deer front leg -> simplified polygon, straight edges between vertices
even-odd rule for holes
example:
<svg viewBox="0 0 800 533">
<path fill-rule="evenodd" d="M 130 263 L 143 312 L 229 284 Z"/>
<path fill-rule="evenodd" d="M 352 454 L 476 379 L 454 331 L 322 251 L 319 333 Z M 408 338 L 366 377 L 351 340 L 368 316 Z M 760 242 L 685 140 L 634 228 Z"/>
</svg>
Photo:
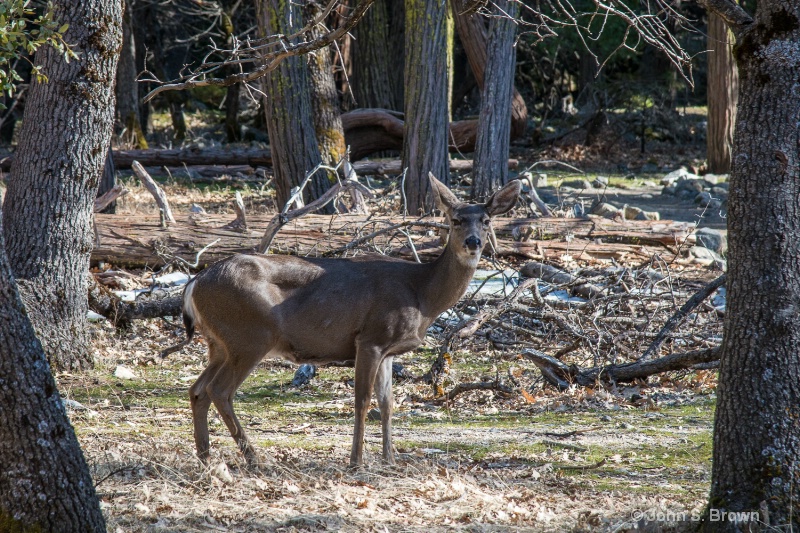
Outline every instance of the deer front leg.
<svg viewBox="0 0 800 533">
<path fill-rule="evenodd" d="M 363 464 L 363 451 L 366 415 L 370 402 L 377 373 L 381 365 L 382 357 L 381 351 L 374 346 L 366 347 L 359 345 L 357 351 L 355 366 L 355 422 L 350 461 L 350 468 L 360 468 Z"/>
<path fill-rule="evenodd" d="M 389 356 L 384 358 L 383 362 L 379 366 L 375 383 L 375 392 L 380 410 L 381 416 L 382 434 L 383 456 L 384 462 L 390 465 L 395 465 L 394 450 L 392 439 L 392 425 L 393 403 L 392 378 L 392 367 L 393 357 Z"/>
</svg>

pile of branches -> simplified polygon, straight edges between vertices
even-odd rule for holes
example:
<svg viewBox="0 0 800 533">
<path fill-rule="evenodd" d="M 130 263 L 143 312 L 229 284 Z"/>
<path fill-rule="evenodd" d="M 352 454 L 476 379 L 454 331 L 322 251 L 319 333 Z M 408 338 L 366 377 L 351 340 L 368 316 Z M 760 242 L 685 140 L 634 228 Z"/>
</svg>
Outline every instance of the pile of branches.
<svg viewBox="0 0 800 533">
<path fill-rule="evenodd" d="M 655 259 L 650 263 L 636 267 L 583 268 L 572 274 L 553 266 L 534 262 L 520 268 L 521 281 L 507 296 L 495 297 L 470 296 L 454 310 L 457 319 L 443 317 L 437 320 L 442 355 L 458 349 L 474 351 L 490 349 L 515 352 L 536 365 L 547 383 L 563 391 L 572 385 L 593 386 L 599 382 L 618 383 L 646 380 L 651 375 L 673 370 L 713 368 L 718 364 L 724 306 L 717 295 L 714 306 L 708 300 L 726 283 L 724 274 L 709 282 L 684 280 L 677 277 L 669 265 Z M 504 388 L 498 380 L 493 387 L 488 382 L 484 388 Z M 441 354 L 433 366 L 442 367 Z"/>
</svg>

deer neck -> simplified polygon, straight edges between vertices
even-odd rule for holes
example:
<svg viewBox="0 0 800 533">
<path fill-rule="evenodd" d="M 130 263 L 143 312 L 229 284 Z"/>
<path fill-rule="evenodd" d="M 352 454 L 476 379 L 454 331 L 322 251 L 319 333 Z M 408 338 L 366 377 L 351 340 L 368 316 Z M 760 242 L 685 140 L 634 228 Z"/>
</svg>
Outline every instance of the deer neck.
<svg viewBox="0 0 800 533">
<path fill-rule="evenodd" d="M 422 288 L 422 299 L 425 303 L 426 316 L 433 319 L 446 310 L 453 306 L 465 293 L 478 265 L 478 257 L 472 258 L 461 258 L 448 243 L 441 255 L 433 262 L 426 265 L 428 267 L 427 278 Z"/>
</svg>

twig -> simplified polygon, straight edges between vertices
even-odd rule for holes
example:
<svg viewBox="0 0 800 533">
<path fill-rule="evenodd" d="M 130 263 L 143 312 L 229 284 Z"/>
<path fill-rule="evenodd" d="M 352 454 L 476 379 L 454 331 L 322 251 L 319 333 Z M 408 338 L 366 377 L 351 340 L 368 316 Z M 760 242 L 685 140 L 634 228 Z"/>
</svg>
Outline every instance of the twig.
<svg viewBox="0 0 800 533">
<path fill-rule="evenodd" d="M 554 468 L 561 470 L 577 470 L 582 471 L 596 469 L 605 465 L 606 461 L 606 458 L 603 459 L 594 464 L 588 465 L 574 465 L 576 466 L 568 465 L 554 465 Z"/>
<path fill-rule="evenodd" d="M 518 390 L 508 386 L 497 380 L 496 381 L 471 383 L 460 383 L 457 385 L 442 398 L 447 401 L 455 398 L 462 393 L 477 390 L 491 390 L 510 394 L 514 393 Z"/>
</svg>

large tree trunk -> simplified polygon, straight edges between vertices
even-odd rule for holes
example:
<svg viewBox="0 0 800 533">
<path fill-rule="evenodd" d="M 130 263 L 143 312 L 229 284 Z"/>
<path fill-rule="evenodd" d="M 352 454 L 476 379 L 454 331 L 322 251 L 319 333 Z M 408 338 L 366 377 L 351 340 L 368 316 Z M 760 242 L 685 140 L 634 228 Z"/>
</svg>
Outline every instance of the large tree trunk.
<svg viewBox="0 0 800 533">
<path fill-rule="evenodd" d="M 400 70 L 396 68 L 398 61 L 390 59 L 388 14 L 386 1 L 380 1 L 374 3 L 356 27 L 354 31 L 355 39 L 353 47 L 353 73 L 352 86 L 358 107 L 363 108 L 376 108 L 395 109 L 393 96 L 391 79 L 393 70 Z"/>
<path fill-rule="evenodd" d="M 488 36 L 485 23 L 485 18 L 476 14 L 462 14 L 458 12 L 457 7 L 453 2 L 455 27 L 465 51 L 472 72 L 479 87 L 483 88 L 488 55 Z M 519 92 L 513 87 L 511 134 L 513 140 L 523 135 L 527 124 L 527 107 L 524 100 Z"/>
<path fill-rule="evenodd" d="M 3 238 L 0 231 L 0 348 L 0 466 L 0 531 L 58 531 L 105 532 L 105 523 L 88 469 L 40 344 L 37 340 L 16 287 L 4 249 Z"/>
<path fill-rule="evenodd" d="M 105 161 L 114 119 L 114 81 L 122 34 L 120 0 L 61 0 L 56 3 L 57 20 L 70 24 L 65 37 L 79 57 L 68 62 L 52 47 L 42 47 L 35 58 L 50 80 L 46 83 L 31 83 L 23 124 L 5 199 L 3 217 L 10 264 L 23 292 L 28 312 L 52 366 L 60 370 L 85 368 L 91 365 L 86 328 L 87 300 L 86 290 L 89 255 L 93 245 L 91 225 L 94 200 Z"/>
<path fill-rule="evenodd" d="M 449 182 L 448 163 L 448 112 L 446 0 L 406 0 L 405 115 L 403 149 L 403 166 L 407 168 L 404 187 L 408 213 L 414 215 L 430 211 L 434 205 L 428 177 L 429 171 L 445 184 Z"/>
<path fill-rule="evenodd" d="M 800 481 L 800 312 L 800 162 L 798 158 L 800 102 L 800 23 L 800 3 L 781 0 L 759 0 L 755 22 L 743 24 L 745 34 L 739 34 L 736 56 L 740 78 L 738 118 L 735 129 L 728 215 L 728 298 L 715 420 L 712 480 L 708 515 L 704 527 L 708 530 L 740 531 L 750 525 L 712 519 L 721 512 L 758 512 L 760 520 L 769 522 L 765 530 L 782 530 L 792 523 L 800 523 L 800 508 L 796 496 Z M 724 3 L 732 10 L 737 9 L 733 2 Z"/>
<path fill-rule="evenodd" d="M 490 29 L 485 77 L 481 94 L 481 103 L 475 153 L 475 167 L 472 173 L 473 180 L 471 194 L 473 199 L 484 200 L 496 189 L 508 182 L 508 167 L 506 163 L 509 154 L 511 123 L 511 113 L 516 57 L 515 39 L 516 25 L 513 19 L 518 11 L 516 2 L 505 0 L 496 0 L 494 4 L 494 17 L 490 19 Z"/>
<path fill-rule="evenodd" d="M 338 95 L 332 70 L 331 50 L 327 46 L 308 55 L 308 63 L 311 85 L 311 90 L 310 94 L 316 135 L 322 161 L 327 165 L 334 165 L 345 155 L 346 147 Z M 314 1 L 306 3 L 306 21 L 312 21 L 321 14 L 323 6 Z M 319 38 L 324 31 L 318 27 L 311 30 L 312 38 Z"/>
<path fill-rule="evenodd" d="M 709 13 L 708 20 L 708 35 L 707 42 L 709 50 L 708 57 L 708 81 L 707 90 L 708 112 L 707 149 L 708 170 L 713 173 L 722 174 L 730 172 L 732 146 L 738 94 L 738 71 L 733 57 L 732 48 L 735 39 L 723 20 L 717 14 Z"/>
<path fill-rule="evenodd" d="M 268 129 L 279 207 L 283 206 L 291 195 L 291 188 L 301 185 L 307 173 L 320 163 L 321 159 L 311 115 L 310 87 L 305 57 L 287 57 L 263 79 L 266 96 L 264 104 L 266 110 Z M 261 0 L 257 3 L 259 32 L 262 37 L 279 34 L 290 35 L 298 31 L 303 25 L 302 10 L 298 4 L 284 0 Z M 308 203 L 321 196 L 331 185 L 325 171 L 318 171 L 305 188 L 304 193 L 305 202 Z"/>
</svg>

